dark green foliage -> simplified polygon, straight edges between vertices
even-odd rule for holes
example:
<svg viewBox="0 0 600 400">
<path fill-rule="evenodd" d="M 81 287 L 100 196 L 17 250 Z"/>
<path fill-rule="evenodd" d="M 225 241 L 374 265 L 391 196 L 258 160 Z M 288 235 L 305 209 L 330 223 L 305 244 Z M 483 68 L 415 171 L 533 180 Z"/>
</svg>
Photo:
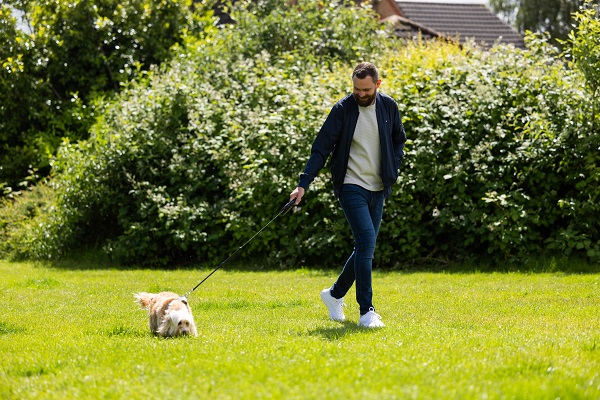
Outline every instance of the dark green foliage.
<svg viewBox="0 0 600 400">
<path fill-rule="evenodd" d="M 212 20 L 190 12 L 191 0 L 111 0 L 93 1 L 71 0 L 31 1 L 12 0 L 4 2 L 0 7 L 0 57 L 3 66 L 0 72 L 0 166 L 0 188 L 7 186 L 6 191 L 17 190 L 31 168 L 37 169 L 45 176 L 50 170 L 49 161 L 64 137 L 74 141 L 87 138 L 90 127 L 102 112 L 101 101 L 121 90 L 122 86 L 142 72 L 168 59 L 171 46 L 182 42 L 187 34 L 202 35 L 206 26 L 211 26 Z M 18 29 L 9 4 L 24 12 L 23 17 L 29 25 L 30 31 L 24 32 Z"/>
</svg>

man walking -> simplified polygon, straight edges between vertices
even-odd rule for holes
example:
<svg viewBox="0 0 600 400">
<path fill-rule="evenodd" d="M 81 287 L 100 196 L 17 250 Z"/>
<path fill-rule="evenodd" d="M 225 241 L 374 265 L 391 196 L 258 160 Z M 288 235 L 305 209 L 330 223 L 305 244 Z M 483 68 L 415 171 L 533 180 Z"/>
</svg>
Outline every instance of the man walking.
<svg viewBox="0 0 600 400">
<path fill-rule="evenodd" d="M 353 234 L 354 248 L 333 287 L 322 290 L 321 298 L 327 307 L 331 320 L 344 321 L 344 297 L 354 283 L 356 283 L 356 299 L 360 308 L 359 326 L 370 328 L 384 327 L 381 316 L 376 313 L 372 300 L 372 263 L 385 200 L 391 193 L 391 188 L 398 178 L 398 170 L 404 155 L 403 149 L 406 139 L 397 104 L 392 98 L 377 91 L 381 83 L 376 67 L 370 63 L 364 62 L 357 65 L 352 74 L 353 92 L 335 104 L 318 133 L 311 149 L 311 155 L 295 189 L 290 195 L 290 200 L 295 199 L 295 204 L 299 204 L 306 190 L 331 155 L 330 168 L 335 196 L 339 201 Z"/>
</svg>

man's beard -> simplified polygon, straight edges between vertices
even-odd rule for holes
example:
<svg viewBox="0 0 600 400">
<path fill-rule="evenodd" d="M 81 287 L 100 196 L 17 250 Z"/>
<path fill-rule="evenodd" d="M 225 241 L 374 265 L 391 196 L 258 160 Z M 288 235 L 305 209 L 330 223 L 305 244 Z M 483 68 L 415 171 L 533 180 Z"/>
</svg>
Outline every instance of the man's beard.
<svg viewBox="0 0 600 400">
<path fill-rule="evenodd" d="M 358 95 L 354 94 L 353 94 L 356 101 L 359 106 L 363 107 L 367 107 L 371 105 L 374 101 L 376 97 L 377 92 L 375 89 L 375 92 L 370 96 L 366 96 L 361 99 Z"/>
</svg>

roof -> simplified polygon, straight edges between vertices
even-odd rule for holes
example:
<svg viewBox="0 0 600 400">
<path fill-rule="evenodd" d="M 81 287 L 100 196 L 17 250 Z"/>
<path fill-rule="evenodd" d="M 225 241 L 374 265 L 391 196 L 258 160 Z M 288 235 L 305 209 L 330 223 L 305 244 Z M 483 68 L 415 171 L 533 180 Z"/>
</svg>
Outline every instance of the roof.
<svg viewBox="0 0 600 400">
<path fill-rule="evenodd" d="M 476 43 L 488 48 L 497 42 L 505 44 L 511 44 L 519 48 L 525 48 L 523 36 L 501 20 L 484 4 L 462 3 L 444 3 L 434 2 L 394 1 L 402 17 L 428 28 L 432 32 L 436 32 L 449 39 L 458 39 L 461 44 L 472 38 Z"/>
</svg>

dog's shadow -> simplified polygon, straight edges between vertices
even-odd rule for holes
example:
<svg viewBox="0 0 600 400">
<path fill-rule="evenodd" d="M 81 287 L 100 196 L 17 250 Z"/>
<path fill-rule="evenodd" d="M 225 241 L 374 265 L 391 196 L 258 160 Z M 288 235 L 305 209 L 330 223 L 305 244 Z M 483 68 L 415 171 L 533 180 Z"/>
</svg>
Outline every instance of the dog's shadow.
<svg viewBox="0 0 600 400">
<path fill-rule="evenodd" d="M 96 333 L 105 336 L 112 337 L 135 338 L 142 338 L 148 336 L 149 332 L 146 330 L 135 329 L 135 328 L 118 325 L 120 326 L 115 326 L 111 328 L 104 329 L 96 331 Z"/>
<path fill-rule="evenodd" d="M 147 329 L 139 329 L 131 327 L 128 327 L 121 325 L 110 328 L 95 331 L 95 333 L 103 336 L 113 337 L 128 338 L 154 338 L 162 340 L 179 340 L 192 339 L 196 337 L 193 335 L 185 335 L 163 336 L 152 332 Z"/>
<path fill-rule="evenodd" d="M 375 332 L 379 329 L 367 329 L 363 327 L 359 327 L 355 322 L 346 321 L 340 322 L 338 326 L 332 327 L 319 327 L 308 331 L 308 334 L 314 336 L 319 336 L 326 340 L 330 341 L 334 341 L 339 340 L 350 335 L 357 334 L 366 334 Z"/>
</svg>

